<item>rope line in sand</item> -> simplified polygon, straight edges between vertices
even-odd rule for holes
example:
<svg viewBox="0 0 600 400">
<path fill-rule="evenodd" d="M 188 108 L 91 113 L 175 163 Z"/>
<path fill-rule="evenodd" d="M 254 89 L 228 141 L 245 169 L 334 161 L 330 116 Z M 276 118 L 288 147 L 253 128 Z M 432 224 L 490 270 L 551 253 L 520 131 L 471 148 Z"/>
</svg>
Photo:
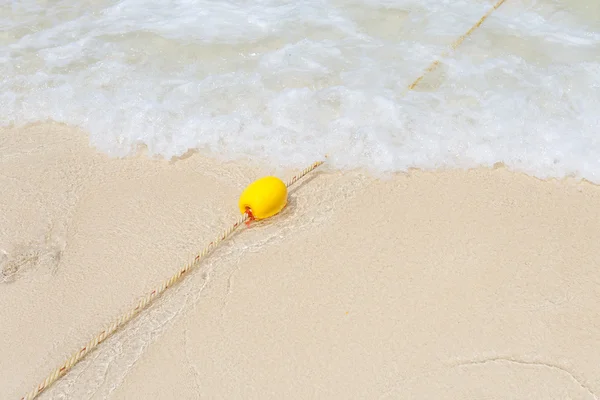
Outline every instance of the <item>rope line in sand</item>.
<svg viewBox="0 0 600 400">
<path fill-rule="evenodd" d="M 239 217 L 235 223 L 225 230 L 197 255 L 191 263 L 187 263 L 184 267 L 139 301 L 135 307 L 122 315 L 104 330 L 97 335 L 78 351 L 73 353 L 71 357 L 49 375 L 33 390 L 21 398 L 21 400 L 32 400 L 69 371 L 79 361 L 120 328 L 135 317 L 153 301 L 178 282 L 192 269 L 199 265 L 200 261 L 212 250 L 228 237 L 243 223 L 251 219 L 251 215 L 247 212 Z M 500 0 L 485 14 L 464 34 L 452 43 L 449 50 L 442 53 L 440 57 L 429 65 L 420 76 L 413 81 L 407 88 L 412 91 L 426 75 L 431 72 L 441 63 L 440 59 L 445 57 L 454 50 L 469 36 L 491 15 L 493 11 L 500 7 L 506 0 Z M 293 185 L 304 176 L 323 164 L 323 161 L 317 161 L 286 182 L 286 187 Z"/>
<path fill-rule="evenodd" d="M 71 355 L 71 357 L 49 375 L 33 390 L 20 399 L 25 400 L 32 400 L 65 374 L 78 362 L 102 342 L 131 320 L 153 301 L 178 282 L 192 269 L 199 265 L 200 261 L 212 250 L 233 233 L 238 227 L 251 218 L 250 213 L 243 213 L 230 227 L 225 230 L 204 248 L 201 252 L 197 254 L 192 262 L 187 264 L 144 297 L 139 300 L 136 306 L 115 320 L 104 330 L 98 334 L 79 350 Z M 286 187 L 293 185 L 306 175 L 324 163 L 321 161 L 317 161 L 294 176 L 286 183 Z"/>
<path fill-rule="evenodd" d="M 491 9 L 479 19 L 466 33 L 461 36 L 451 44 L 450 49 L 442 53 L 439 58 L 432 62 L 424 71 L 421 75 L 417 78 L 408 86 L 408 90 L 413 90 L 425 76 L 427 74 L 433 71 L 441 62 L 441 58 L 446 57 L 449 53 L 457 48 L 468 37 L 492 14 L 494 10 L 498 9 L 506 0 L 500 0 L 494 4 Z"/>
</svg>

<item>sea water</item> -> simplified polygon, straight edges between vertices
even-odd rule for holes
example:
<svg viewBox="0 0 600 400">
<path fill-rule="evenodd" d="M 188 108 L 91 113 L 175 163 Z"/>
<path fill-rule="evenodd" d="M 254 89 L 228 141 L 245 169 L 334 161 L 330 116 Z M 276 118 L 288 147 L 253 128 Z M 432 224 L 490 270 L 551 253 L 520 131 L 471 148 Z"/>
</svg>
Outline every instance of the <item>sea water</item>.
<svg viewBox="0 0 600 400">
<path fill-rule="evenodd" d="M 123 158 L 145 145 L 150 155 L 178 157 L 195 148 L 226 158 L 250 157 L 289 167 L 303 166 L 328 154 L 332 165 L 339 168 L 361 167 L 376 171 L 402 171 L 412 167 L 425 169 L 488 166 L 501 162 L 510 168 L 540 177 L 576 176 L 600 183 L 600 2 L 596 0 L 507 0 L 455 50 L 439 57 L 492 7 L 496 0 L 222 0 L 218 1 L 198 0 L 4 0 L 0 5 L 0 126 L 19 125 L 49 119 L 81 127 L 89 134 L 91 144 L 110 155 Z M 412 92 L 406 89 L 437 58 L 442 61 Z"/>
</svg>

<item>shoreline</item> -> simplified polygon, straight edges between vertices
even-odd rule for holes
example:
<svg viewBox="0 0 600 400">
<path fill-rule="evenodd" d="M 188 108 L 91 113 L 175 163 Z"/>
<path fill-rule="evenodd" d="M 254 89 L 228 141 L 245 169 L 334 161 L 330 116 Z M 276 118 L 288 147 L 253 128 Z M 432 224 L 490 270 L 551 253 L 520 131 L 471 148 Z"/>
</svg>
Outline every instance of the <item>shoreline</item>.
<svg viewBox="0 0 600 400">
<path fill-rule="evenodd" d="M 319 170 L 290 192 L 290 207 L 272 221 L 245 229 L 209 256 L 203 266 L 90 355 L 39 398 L 61 397 L 99 399 L 194 397 L 197 392 L 216 397 L 389 397 L 480 396 L 525 398 L 532 393 L 552 397 L 561 392 L 585 400 L 600 392 L 600 321 L 597 311 L 600 307 L 600 187 L 588 181 L 571 178 L 543 180 L 499 167 L 462 170 L 412 171 L 379 179 L 361 171 Z M 0 128 L 1 147 L 0 256 L 4 271 L 0 283 L 0 334 L 3 338 L 1 367 L 10 372 L 0 379 L 0 398 L 15 398 L 26 393 L 82 344 L 185 262 L 188 257 L 238 216 L 236 201 L 244 186 L 264 174 L 275 174 L 284 180 L 295 171 L 269 170 L 266 165 L 215 161 L 194 152 L 176 162 L 135 157 L 115 160 L 96 152 L 77 129 L 54 123 L 40 123 L 21 128 Z"/>
</svg>

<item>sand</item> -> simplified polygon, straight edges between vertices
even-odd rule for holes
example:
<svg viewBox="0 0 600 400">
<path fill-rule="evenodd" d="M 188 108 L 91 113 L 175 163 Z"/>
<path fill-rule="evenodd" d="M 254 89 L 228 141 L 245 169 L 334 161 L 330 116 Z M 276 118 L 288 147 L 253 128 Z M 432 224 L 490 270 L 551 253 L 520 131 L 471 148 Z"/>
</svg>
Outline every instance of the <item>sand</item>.
<svg viewBox="0 0 600 400">
<path fill-rule="evenodd" d="M 544 181 L 502 168 L 432 172 L 416 171 L 377 178 L 361 171 L 335 171 L 326 165 L 293 188 L 288 209 L 274 219 L 243 228 L 177 286 L 116 335 L 105 341 L 39 399 L 353 398 L 452 399 L 598 399 L 600 391 L 600 187 L 573 179 Z M 237 197 L 247 183 L 268 173 L 288 178 L 294 171 L 274 170 L 260 163 L 223 162 L 195 152 L 175 161 L 153 160 L 143 155 L 124 160 L 111 159 L 90 147 L 85 133 L 59 124 L 47 123 L 0 131 L 0 264 L 0 399 L 17 399 L 32 389 L 66 358 L 180 266 L 237 217 Z"/>
</svg>

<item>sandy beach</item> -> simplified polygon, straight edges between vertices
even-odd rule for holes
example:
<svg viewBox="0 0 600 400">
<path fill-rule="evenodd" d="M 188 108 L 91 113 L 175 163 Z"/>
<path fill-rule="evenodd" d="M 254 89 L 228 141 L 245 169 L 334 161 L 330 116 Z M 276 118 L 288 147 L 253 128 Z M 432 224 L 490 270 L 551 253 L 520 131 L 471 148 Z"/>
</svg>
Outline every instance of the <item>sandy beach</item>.
<svg viewBox="0 0 600 400">
<path fill-rule="evenodd" d="M 347 399 L 598 399 L 600 391 L 600 187 L 573 179 L 544 181 L 502 168 L 429 172 L 421 171 L 375 177 L 363 171 L 335 171 L 325 165 L 291 189 L 289 207 L 274 219 L 244 227 L 208 257 L 201 267 L 83 360 L 39 399 L 195 399 L 199 398 L 268 399 L 342 398 Z M 60 124 L 42 123 L 22 128 L 0 129 L 0 370 L 0 399 L 17 399 L 34 388 L 51 370 L 190 258 L 238 216 L 237 199 L 243 187 L 267 173 L 287 178 L 295 172 L 247 162 L 222 162 L 194 152 L 176 161 L 152 160 L 143 154 L 126 159 L 109 158 L 89 146 L 86 133 Z"/>
</svg>

